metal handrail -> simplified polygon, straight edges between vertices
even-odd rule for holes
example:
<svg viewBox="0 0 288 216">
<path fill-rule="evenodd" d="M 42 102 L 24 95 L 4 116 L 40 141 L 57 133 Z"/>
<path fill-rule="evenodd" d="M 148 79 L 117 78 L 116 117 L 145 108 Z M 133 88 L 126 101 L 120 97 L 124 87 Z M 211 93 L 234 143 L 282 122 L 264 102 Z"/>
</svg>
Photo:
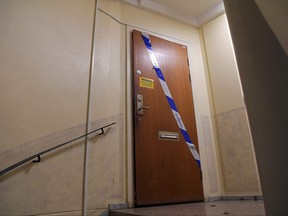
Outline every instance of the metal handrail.
<svg viewBox="0 0 288 216">
<path fill-rule="evenodd" d="M 43 155 L 49 152 L 61 147 L 77 140 L 85 137 L 89 135 L 98 131 L 102 131 L 97 135 L 101 135 L 104 134 L 104 129 L 113 125 L 117 123 L 115 122 L 112 123 L 107 125 L 100 128 L 94 130 L 86 134 L 80 136 L 64 143 L 60 144 L 45 150 L 31 156 L 12 165 L 1 171 L 0 172 L 0 176 L 1 176 L 24 164 L 32 160 L 34 161 L 32 161 L 33 163 L 40 162 L 41 160 L 41 155 Z M 35 160 L 32 159 L 37 159 Z"/>
</svg>

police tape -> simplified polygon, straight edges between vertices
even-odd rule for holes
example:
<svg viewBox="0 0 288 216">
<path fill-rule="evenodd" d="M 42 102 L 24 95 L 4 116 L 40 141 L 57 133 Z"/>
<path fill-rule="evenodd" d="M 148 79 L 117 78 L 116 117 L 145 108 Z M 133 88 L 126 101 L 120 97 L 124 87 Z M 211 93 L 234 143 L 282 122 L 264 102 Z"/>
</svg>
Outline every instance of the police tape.
<svg viewBox="0 0 288 216">
<path fill-rule="evenodd" d="M 193 144 L 191 139 L 185 127 L 172 96 L 164 77 L 164 76 L 160 68 L 157 60 L 152 48 L 151 42 L 148 34 L 144 32 L 141 32 L 142 38 L 146 47 L 151 61 L 155 71 L 157 75 L 163 90 L 171 109 L 179 128 L 185 140 L 185 141 L 189 148 L 196 162 L 200 169 L 201 168 L 200 157 L 198 153 L 194 144 Z"/>
</svg>

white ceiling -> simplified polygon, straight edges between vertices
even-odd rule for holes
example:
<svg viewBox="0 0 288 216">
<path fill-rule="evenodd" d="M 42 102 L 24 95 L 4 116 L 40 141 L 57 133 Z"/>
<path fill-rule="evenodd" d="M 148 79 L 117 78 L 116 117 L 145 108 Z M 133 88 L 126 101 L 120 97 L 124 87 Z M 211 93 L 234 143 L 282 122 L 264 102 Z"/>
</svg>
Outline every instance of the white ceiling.
<svg viewBox="0 0 288 216">
<path fill-rule="evenodd" d="M 131 4 L 136 7 L 155 12 L 163 15 L 177 20 L 191 25 L 196 27 L 200 26 L 219 15 L 224 13 L 224 7 L 223 0 L 119 0 L 125 3 Z"/>
</svg>

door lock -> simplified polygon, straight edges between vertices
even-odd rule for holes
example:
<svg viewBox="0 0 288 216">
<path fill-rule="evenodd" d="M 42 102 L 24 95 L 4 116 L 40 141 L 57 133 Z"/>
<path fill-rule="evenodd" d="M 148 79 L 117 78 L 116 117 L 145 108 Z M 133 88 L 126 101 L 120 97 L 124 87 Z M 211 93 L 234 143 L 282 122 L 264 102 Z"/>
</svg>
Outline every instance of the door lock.
<svg viewBox="0 0 288 216">
<path fill-rule="evenodd" d="M 144 115 L 144 109 L 149 109 L 151 108 L 147 106 L 143 106 L 143 95 L 139 94 L 137 94 L 137 114 L 140 115 Z"/>
</svg>

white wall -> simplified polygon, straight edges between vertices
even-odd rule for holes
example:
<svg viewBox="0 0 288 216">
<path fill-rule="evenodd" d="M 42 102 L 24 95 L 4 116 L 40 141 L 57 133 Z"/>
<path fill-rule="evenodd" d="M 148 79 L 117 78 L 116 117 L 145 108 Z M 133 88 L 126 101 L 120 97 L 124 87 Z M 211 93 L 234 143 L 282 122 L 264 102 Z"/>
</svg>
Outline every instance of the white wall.
<svg viewBox="0 0 288 216">
<path fill-rule="evenodd" d="M 27 142 L 48 134 L 74 126 L 85 122 L 87 93 L 87 86 L 89 71 L 89 61 L 93 15 L 93 1 L 86 1 L 82 3 L 76 0 L 68 1 L 55 1 L 39 0 L 16 1 L 2 0 L 0 8 L 0 18 L 1 32 L 0 37 L 1 49 L 0 53 L 1 69 L 0 77 L 1 111 L 1 128 L 0 132 L 1 140 L 1 150 L 5 151 Z"/>
<path fill-rule="evenodd" d="M 246 115 L 246 111 L 244 106 L 240 81 L 239 80 L 238 71 L 226 16 L 227 15 L 223 14 L 203 26 L 202 28 L 204 44 L 204 49 L 207 59 L 207 70 L 210 78 L 211 92 L 211 101 L 214 106 L 215 126 L 217 132 L 218 150 L 222 173 L 223 195 L 259 195 L 261 192 L 252 144 L 252 140 L 250 136 L 250 131 Z"/>
<path fill-rule="evenodd" d="M 210 71 L 211 84 L 213 91 L 214 105 L 215 109 L 215 113 L 218 114 L 242 107 L 244 106 L 241 90 L 237 67 L 235 59 L 234 51 L 232 45 L 227 22 L 225 14 L 222 15 L 206 24 L 202 27 L 203 31 L 205 45 L 208 62 L 208 64 Z"/>
<path fill-rule="evenodd" d="M 88 97 L 89 70 L 94 7 L 94 0 L 81 1 L 75 0 L 27 0 L 23 1 L 5 0 L 0 2 L 0 26 L 1 30 L 0 39 L 0 91 L 1 98 L 0 113 L 0 133 L 1 137 L 0 158 L 0 166 L 1 170 L 12 164 L 47 148 L 72 139 L 85 133 Z M 124 202 L 126 194 L 125 165 L 125 56 L 123 47 L 125 43 L 125 33 L 123 28 L 112 20 L 100 14 L 97 18 L 95 69 L 93 73 L 89 131 L 112 122 L 117 122 L 114 126 L 107 130 L 106 135 L 100 137 L 92 136 L 89 142 L 88 163 L 87 208 L 98 215 L 107 207 L 108 203 L 115 203 Z M 67 147 L 42 158 L 41 164 L 28 164 L 2 177 L 0 187 L 0 215 L 45 214 L 49 213 L 64 212 L 68 215 L 80 215 L 82 208 L 84 152 L 84 138 L 71 147 Z"/>
<path fill-rule="evenodd" d="M 81 2 L 76 0 L 52 1 L 43 0 L 37 1 L 32 0 L 22 1 L 5 0 L 0 2 L 0 26 L 1 30 L 0 39 L 0 93 L 1 97 L 0 114 L 0 135 L 1 139 L 0 158 L 1 170 L 14 163 L 35 153 L 84 133 L 85 128 L 80 125 L 85 124 L 87 100 L 87 85 L 89 74 L 89 61 L 94 1 Z M 81 209 L 83 161 L 83 139 L 73 147 L 51 154 L 36 165 L 28 164 L 1 178 L 0 191 L 0 215 L 6 215 L 39 214 L 43 213 L 69 211 Z"/>
<path fill-rule="evenodd" d="M 112 127 L 103 138 L 96 140 L 91 139 L 89 148 L 88 167 L 88 209 L 103 208 L 107 208 L 108 204 L 121 203 L 126 203 L 126 109 L 126 101 L 125 48 L 125 28 L 114 20 L 97 10 L 97 17 L 95 43 L 94 71 L 93 75 L 91 93 L 91 99 L 90 122 L 92 122 L 90 126 L 90 130 L 94 130 L 93 122 L 99 122 L 102 118 L 107 123 L 116 121 L 118 125 Z M 120 2 L 112 0 L 111 5 L 106 6 L 117 14 L 121 14 Z M 98 6 L 102 5 L 101 0 Z"/>
</svg>

